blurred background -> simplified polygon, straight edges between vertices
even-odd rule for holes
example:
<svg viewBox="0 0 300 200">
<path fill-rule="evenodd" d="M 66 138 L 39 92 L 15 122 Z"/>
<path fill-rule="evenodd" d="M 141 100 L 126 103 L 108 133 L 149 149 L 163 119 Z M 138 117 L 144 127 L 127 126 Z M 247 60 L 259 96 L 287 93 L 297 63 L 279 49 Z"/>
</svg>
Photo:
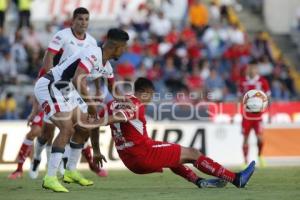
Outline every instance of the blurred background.
<svg viewBox="0 0 300 200">
<path fill-rule="evenodd" d="M 130 36 L 128 51 L 118 62 L 114 62 L 114 69 L 118 80 L 131 81 L 140 76 L 147 77 L 154 81 L 158 94 L 158 102 L 186 102 L 196 104 L 203 101 L 224 102 L 238 102 L 237 85 L 239 79 L 244 76 L 249 60 L 254 58 L 258 63 L 259 73 L 267 79 L 271 87 L 273 102 L 289 102 L 299 100 L 300 80 L 299 76 L 300 30 L 300 1 L 294 0 L 283 1 L 277 0 L 190 0 L 186 1 L 164 0 L 113 0 L 109 1 L 99 0 L 88 0 L 84 1 L 76 0 L 0 0 L 0 119 L 26 119 L 31 109 L 33 85 L 42 62 L 42 58 L 49 41 L 55 32 L 70 25 L 72 11 L 79 6 L 85 6 L 91 13 L 89 32 L 97 39 L 100 45 L 108 28 L 115 27 L 120 27 L 126 30 Z M 185 107 L 180 107 L 175 109 L 180 114 L 185 112 Z M 173 119 L 166 112 L 161 118 Z M 289 115 L 291 122 L 294 117 Z M 199 111 L 205 112 L 205 107 Z"/>
</svg>

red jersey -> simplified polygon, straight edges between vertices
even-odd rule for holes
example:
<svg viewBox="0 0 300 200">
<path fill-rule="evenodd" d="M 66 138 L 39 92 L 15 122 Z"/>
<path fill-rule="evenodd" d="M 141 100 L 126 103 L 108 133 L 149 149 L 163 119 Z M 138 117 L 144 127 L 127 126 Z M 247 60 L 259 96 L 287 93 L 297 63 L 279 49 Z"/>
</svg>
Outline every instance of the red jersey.
<svg viewBox="0 0 300 200">
<path fill-rule="evenodd" d="M 254 89 L 261 90 L 267 94 L 269 97 L 271 93 L 270 91 L 270 87 L 268 81 L 264 78 L 258 75 L 253 78 L 252 79 L 248 76 L 241 78 L 240 82 L 239 83 L 239 96 L 243 96 L 247 91 Z M 261 121 L 261 117 L 263 113 L 257 113 L 243 112 L 243 120 L 257 121 Z"/>
<path fill-rule="evenodd" d="M 181 146 L 177 144 L 155 141 L 150 138 L 147 133 L 146 127 L 145 110 L 145 106 L 135 97 L 131 95 L 130 99 L 137 109 L 133 117 L 129 121 L 121 123 L 116 123 L 111 125 L 112 136 L 114 140 L 116 148 L 121 159 L 127 168 L 133 172 L 139 174 L 144 174 L 156 172 L 162 172 L 162 169 L 168 167 L 177 167 L 179 163 L 180 159 L 181 151 Z M 118 107 L 118 101 L 112 101 L 107 105 L 108 114 L 112 114 Z M 102 110 L 102 115 L 100 113 L 100 118 L 105 113 Z M 119 104 L 121 110 L 123 106 Z"/>
<path fill-rule="evenodd" d="M 124 149 L 124 151 L 131 149 L 131 147 L 144 143 L 151 139 L 148 135 L 146 128 L 145 110 L 145 106 L 135 97 L 131 95 L 130 99 L 137 109 L 135 113 L 133 118 L 127 122 L 123 123 L 117 123 L 110 125 L 111 129 L 112 136 L 115 142 L 116 148 L 119 152 L 120 154 Z M 114 100 L 110 102 L 109 102 L 107 107 L 108 111 L 108 114 L 112 114 L 114 109 L 118 103 L 118 102 Z"/>
<path fill-rule="evenodd" d="M 261 90 L 267 94 L 268 96 L 271 94 L 270 89 L 270 87 L 267 80 L 264 78 L 260 76 L 257 76 L 251 79 L 251 78 L 247 76 L 242 78 L 241 79 L 239 83 L 239 94 L 240 96 L 244 95 L 247 91 L 254 89 Z"/>
</svg>

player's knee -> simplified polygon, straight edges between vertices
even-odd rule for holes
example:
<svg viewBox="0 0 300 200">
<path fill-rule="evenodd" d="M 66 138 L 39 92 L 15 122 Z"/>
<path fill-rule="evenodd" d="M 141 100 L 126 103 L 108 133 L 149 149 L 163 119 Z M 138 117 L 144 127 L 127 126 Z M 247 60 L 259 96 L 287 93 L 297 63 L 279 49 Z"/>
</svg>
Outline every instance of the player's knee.
<svg viewBox="0 0 300 200">
<path fill-rule="evenodd" d="M 197 159 L 201 154 L 202 153 L 198 150 L 194 148 L 189 148 L 190 155 L 191 155 L 195 158 Z"/>
<path fill-rule="evenodd" d="M 189 162 L 195 160 L 199 159 L 198 158 L 201 154 L 201 152 L 196 149 L 192 148 L 190 148 L 182 147 L 181 154 L 181 163 L 184 163 Z"/>
</svg>

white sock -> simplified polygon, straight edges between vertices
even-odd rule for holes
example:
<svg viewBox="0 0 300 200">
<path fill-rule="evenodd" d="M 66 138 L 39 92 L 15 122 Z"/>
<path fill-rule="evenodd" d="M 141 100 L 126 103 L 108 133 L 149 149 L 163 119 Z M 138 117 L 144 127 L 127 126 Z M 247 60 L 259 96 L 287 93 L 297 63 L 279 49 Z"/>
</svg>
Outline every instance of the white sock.
<svg viewBox="0 0 300 200">
<path fill-rule="evenodd" d="M 56 153 L 51 153 L 50 158 L 48 164 L 48 176 L 55 176 L 57 175 L 57 171 L 60 163 L 62 159 L 63 153 L 59 152 L 54 152 Z"/>
<path fill-rule="evenodd" d="M 50 158 L 52 146 L 51 145 L 47 145 L 46 148 L 47 164 L 48 163 Z"/>
<path fill-rule="evenodd" d="M 39 160 L 41 160 L 41 154 L 44 149 L 46 146 L 46 144 L 41 144 L 37 139 L 34 146 L 34 154 L 33 158 Z"/>
<path fill-rule="evenodd" d="M 84 144 L 83 150 L 84 149 L 89 146 L 89 141 L 86 141 Z"/>
<path fill-rule="evenodd" d="M 69 158 L 70 152 L 70 144 L 67 144 L 65 147 L 65 151 L 63 155 L 63 158 Z"/>
<path fill-rule="evenodd" d="M 66 165 L 67 170 L 73 171 L 71 170 L 76 170 L 77 164 L 80 158 L 82 150 L 82 148 L 70 148 L 70 154 L 68 159 L 67 166 Z"/>
<path fill-rule="evenodd" d="M 33 145 L 33 141 L 31 140 L 29 140 L 25 138 L 23 142 L 23 144 L 27 145 L 28 146 L 32 146 Z"/>
</svg>

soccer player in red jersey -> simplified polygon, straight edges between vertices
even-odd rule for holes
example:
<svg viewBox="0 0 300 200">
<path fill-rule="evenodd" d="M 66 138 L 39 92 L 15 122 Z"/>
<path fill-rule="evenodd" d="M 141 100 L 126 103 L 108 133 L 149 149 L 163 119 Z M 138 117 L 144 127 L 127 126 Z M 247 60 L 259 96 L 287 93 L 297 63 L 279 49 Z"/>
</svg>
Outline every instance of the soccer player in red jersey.
<svg viewBox="0 0 300 200">
<path fill-rule="evenodd" d="M 253 161 L 245 170 L 238 173 L 231 172 L 218 163 L 207 157 L 197 150 L 193 148 L 184 147 L 177 144 L 152 140 L 147 134 L 145 114 L 146 104 L 151 102 L 154 91 L 154 87 L 151 81 L 145 78 L 138 78 L 135 82 L 134 96 L 130 97 L 131 102 L 135 105 L 136 110 L 129 118 L 127 113 L 122 114 L 123 120 L 120 119 L 121 122 L 111 124 L 111 131 L 119 156 L 127 168 L 131 171 L 137 174 L 146 174 L 156 172 L 162 172 L 163 168 L 168 168 L 173 172 L 200 187 L 212 186 L 213 187 L 224 186 L 223 180 L 230 182 L 239 188 L 245 187 L 255 169 L 255 162 Z M 108 103 L 107 107 L 99 113 L 100 117 L 110 116 L 119 109 L 124 109 L 124 105 L 119 106 L 119 102 L 114 100 Z M 186 163 L 191 163 L 199 170 L 205 173 L 220 178 L 216 179 L 206 180 L 198 177 L 190 168 L 184 165 Z"/>
<path fill-rule="evenodd" d="M 245 164 L 249 163 L 248 162 L 248 150 L 249 152 L 248 138 L 251 130 L 253 129 L 254 130 L 257 137 L 258 154 L 259 158 L 260 166 L 264 167 L 265 163 L 261 155 L 262 154 L 263 144 L 264 144 L 262 130 L 262 114 L 264 113 L 256 113 L 244 112 L 243 110 L 242 127 L 242 133 L 244 137 L 243 142 L 243 152 Z M 269 97 L 271 93 L 269 85 L 267 80 L 263 77 L 259 75 L 256 61 L 251 61 L 248 66 L 246 76 L 240 80 L 239 85 L 239 95 L 243 100 L 243 95 L 248 91 L 254 89 L 261 90 L 267 94 Z"/>
</svg>

